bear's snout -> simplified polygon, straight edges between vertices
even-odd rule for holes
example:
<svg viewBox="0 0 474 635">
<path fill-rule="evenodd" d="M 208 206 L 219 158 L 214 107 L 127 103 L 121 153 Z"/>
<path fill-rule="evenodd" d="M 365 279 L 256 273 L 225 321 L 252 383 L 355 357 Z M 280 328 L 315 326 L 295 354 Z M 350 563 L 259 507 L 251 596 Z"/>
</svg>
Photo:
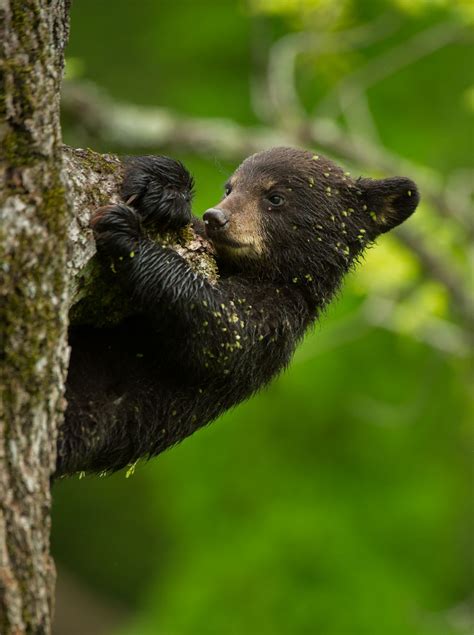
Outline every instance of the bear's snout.
<svg viewBox="0 0 474 635">
<path fill-rule="evenodd" d="M 206 228 L 213 230 L 217 230 L 223 228 L 228 222 L 228 218 L 224 211 L 218 208 L 211 208 L 205 212 L 203 216 L 203 219 L 206 225 Z"/>
</svg>

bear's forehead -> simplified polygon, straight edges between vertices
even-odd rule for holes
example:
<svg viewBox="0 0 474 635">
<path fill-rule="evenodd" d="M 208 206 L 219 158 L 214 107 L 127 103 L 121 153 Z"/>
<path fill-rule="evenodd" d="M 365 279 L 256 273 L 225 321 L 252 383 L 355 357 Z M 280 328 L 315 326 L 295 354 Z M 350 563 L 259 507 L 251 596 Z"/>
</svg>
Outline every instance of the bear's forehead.
<svg viewBox="0 0 474 635">
<path fill-rule="evenodd" d="M 256 185 L 268 189 L 278 184 L 304 183 L 313 183 L 320 180 L 326 180 L 333 178 L 339 179 L 343 174 L 342 169 L 324 156 L 308 151 L 284 147 L 282 148 L 275 148 L 252 155 L 242 163 L 231 178 L 232 185 Z"/>
</svg>

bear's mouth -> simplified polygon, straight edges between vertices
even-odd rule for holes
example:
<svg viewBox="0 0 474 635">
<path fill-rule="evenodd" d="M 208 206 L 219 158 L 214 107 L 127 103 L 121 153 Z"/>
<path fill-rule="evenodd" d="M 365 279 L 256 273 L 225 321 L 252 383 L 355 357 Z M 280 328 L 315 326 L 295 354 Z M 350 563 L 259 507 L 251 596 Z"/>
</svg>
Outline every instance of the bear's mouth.
<svg viewBox="0 0 474 635">
<path fill-rule="evenodd" d="M 213 232 L 207 232 L 209 238 L 216 248 L 220 248 L 218 246 L 229 247 L 237 249 L 248 246 L 244 243 L 241 243 L 227 236 Z"/>
<path fill-rule="evenodd" d="M 227 236 L 220 234 L 218 236 L 208 234 L 208 236 L 218 254 L 229 257 L 239 257 L 244 256 L 257 257 L 258 255 L 257 251 L 252 243 L 245 243 L 239 242 Z"/>
</svg>

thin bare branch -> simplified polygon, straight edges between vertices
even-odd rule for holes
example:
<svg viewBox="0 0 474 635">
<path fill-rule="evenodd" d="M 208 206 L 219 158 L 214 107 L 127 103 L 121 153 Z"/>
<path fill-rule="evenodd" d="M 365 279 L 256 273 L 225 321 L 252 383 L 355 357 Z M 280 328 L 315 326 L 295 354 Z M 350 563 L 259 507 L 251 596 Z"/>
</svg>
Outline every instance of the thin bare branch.
<svg viewBox="0 0 474 635">
<path fill-rule="evenodd" d="M 407 247 L 415 253 L 423 269 L 428 276 L 435 279 L 443 284 L 449 293 L 453 301 L 453 305 L 457 311 L 466 321 L 471 327 L 474 313 L 474 304 L 470 295 L 465 292 L 463 282 L 454 270 L 452 266 L 447 266 L 446 262 L 439 257 L 434 251 L 430 249 L 422 237 L 409 227 L 402 226 L 398 228 L 396 234 L 398 239 Z"/>
<path fill-rule="evenodd" d="M 463 37 L 467 32 L 465 27 L 457 23 L 449 23 L 443 22 L 414 35 L 408 40 L 392 48 L 385 53 L 373 59 L 367 64 L 345 78 L 330 92 L 328 96 L 319 102 L 315 115 L 334 111 L 334 107 L 339 101 L 341 92 L 346 96 L 342 105 L 342 109 L 345 113 L 361 95 L 367 92 L 369 88 L 404 68 Z"/>
<path fill-rule="evenodd" d="M 398 27 L 397 20 L 387 15 L 383 15 L 372 22 L 346 31 L 305 31 L 288 34 L 278 40 L 270 49 L 266 82 L 266 89 L 268 101 L 268 109 L 273 111 L 273 119 L 278 122 L 280 126 L 293 127 L 308 117 L 302 106 L 296 87 L 296 65 L 298 56 L 306 52 L 311 52 L 315 59 L 317 55 L 338 53 L 368 46 L 372 43 L 386 37 Z"/>
</svg>

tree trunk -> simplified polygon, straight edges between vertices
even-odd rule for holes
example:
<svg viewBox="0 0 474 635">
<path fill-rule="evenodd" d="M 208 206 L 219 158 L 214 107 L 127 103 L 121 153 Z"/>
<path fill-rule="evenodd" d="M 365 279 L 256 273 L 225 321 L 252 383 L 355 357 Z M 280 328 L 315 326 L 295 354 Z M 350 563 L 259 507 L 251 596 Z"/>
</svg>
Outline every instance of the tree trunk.
<svg viewBox="0 0 474 635">
<path fill-rule="evenodd" d="M 49 553 L 50 516 L 50 474 L 54 468 L 56 429 L 64 408 L 63 389 L 68 356 L 66 332 L 67 322 L 68 288 L 65 274 L 68 248 L 67 232 L 70 212 L 66 187 L 62 175 L 62 151 L 59 118 L 59 91 L 63 69 L 64 49 L 68 34 L 69 0 L 1 0 L 0 5 L 0 236 L 0 322 L 1 326 L 0 427 L 0 631 L 2 635 L 45 634 L 50 632 L 55 569 Z"/>
</svg>

